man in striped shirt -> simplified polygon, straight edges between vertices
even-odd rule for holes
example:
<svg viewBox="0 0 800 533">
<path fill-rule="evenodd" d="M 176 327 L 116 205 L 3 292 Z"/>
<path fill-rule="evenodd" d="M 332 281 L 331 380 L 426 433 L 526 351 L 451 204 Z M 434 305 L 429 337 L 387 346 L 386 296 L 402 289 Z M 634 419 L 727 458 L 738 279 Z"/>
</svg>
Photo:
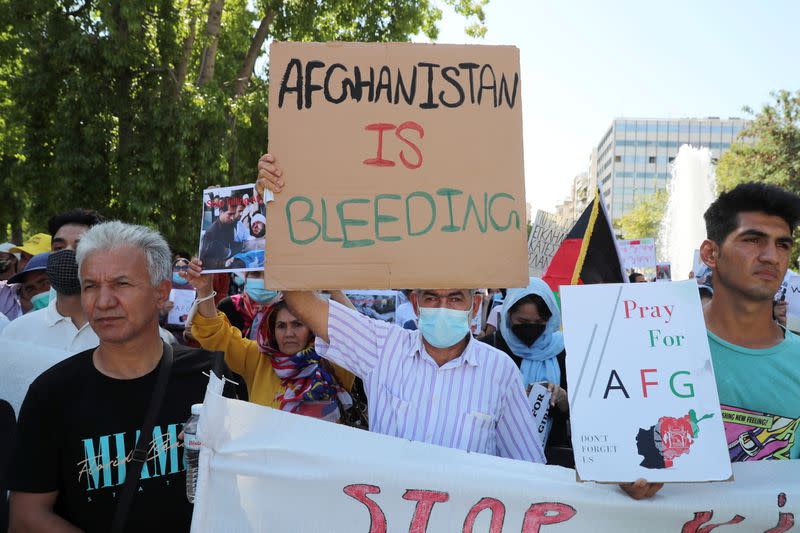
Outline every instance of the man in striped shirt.
<svg viewBox="0 0 800 533">
<path fill-rule="evenodd" d="M 506 354 L 471 338 L 469 321 L 478 307 L 480 297 L 469 290 L 416 290 L 410 299 L 420 317 L 420 330 L 412 331 L 362 315 L 333 301 L 329 302 L 310 292 L 283 292 L 291 311 L 317 334 L 316 349 L 320 355 L 362 378 L 368 398 L 370 429 L 378 433 L 470 451 L 535 462 L 544 462 L 544 455 L 534 427 L 530 407 L 516 366 Z"/>
<path fill-rule="evenodd" d="M 323 357 L 352 372 L 363 380 L 369 406 L 370 430 L 392 436 L 470 451 L 535 462 L 545 462 L 543 450 L 536 434 L 531 411 L 517 366 L 505 353 L 473 339 L 470 330 L 470 321 L 479 307 L 481 299 L 474 291 L 466 289 L 430 290 L 414 290 L 410 299 L 419 318 L 418 330 L 412 331 L 368 317 L 335 302 L 322 299 L 312 292 L 284 291 L 283 295 L 292 313 L 313 330 L 316 336 L 316 350 Z M 257 185 L 278 194 L 286 184 L 272 154 L 266 154 L 259 159 Z"/>
</svg>

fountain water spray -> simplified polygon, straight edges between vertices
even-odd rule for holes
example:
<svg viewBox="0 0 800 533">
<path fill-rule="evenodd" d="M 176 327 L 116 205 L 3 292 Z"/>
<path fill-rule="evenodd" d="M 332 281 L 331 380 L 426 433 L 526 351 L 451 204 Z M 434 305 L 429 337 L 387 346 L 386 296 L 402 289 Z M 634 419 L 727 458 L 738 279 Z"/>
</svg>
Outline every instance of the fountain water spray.
<svg viewBox="0 0 800 533">
<path fill-rule="evenodd" d="M 673 280 L 686 279 L 693 266 L 693 254 L 706 237 L 706 229 L 703 214 L 716 197 L 716 179 L 709 148 L 697 148 L 682 144 L 671 168 L 672 178 L 669 188 L 669 200 L 659 233 L 658 244 L 659 255 L 662 260 L 670 261 Z"/>
</svg>

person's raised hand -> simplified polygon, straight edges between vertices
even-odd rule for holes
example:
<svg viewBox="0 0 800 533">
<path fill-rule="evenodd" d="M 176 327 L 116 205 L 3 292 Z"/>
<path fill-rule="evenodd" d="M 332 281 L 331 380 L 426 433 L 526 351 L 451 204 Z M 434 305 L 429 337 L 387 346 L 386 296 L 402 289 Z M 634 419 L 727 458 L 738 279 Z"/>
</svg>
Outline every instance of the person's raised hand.
<svg viewBox="0 0 800 533">
<path fill-rule="evenodd" d="M 270 154 L 265 154 L 260 157 L 257 165 L 258 173 L 256 184 L 256 190 L 260 195 L 265 188 L 275 193 L 279 193 L 285 185 L 285 181 L 281 169 L 275 163 L 275 157 Z"/>
<path fill-rule="evenodd" d="M 620 488 L 632 498 L 636 500 L 651 498 L 663 487 L 663 483 L 650 483 L 641 478 L 632 483 L 626 483 L 620 484 Z"/>
<path fill-rule="evenodd" d="M 190 262 L 186 263 L 186 269 L 180 270 L 180 275 L 186 279 L 197 291 L 197 296 L 201 298 L 210 295 L 213 290 L 213 274 L 203 274 L 202 261 L 197 258 L 193 258 Z"/>
</svg>

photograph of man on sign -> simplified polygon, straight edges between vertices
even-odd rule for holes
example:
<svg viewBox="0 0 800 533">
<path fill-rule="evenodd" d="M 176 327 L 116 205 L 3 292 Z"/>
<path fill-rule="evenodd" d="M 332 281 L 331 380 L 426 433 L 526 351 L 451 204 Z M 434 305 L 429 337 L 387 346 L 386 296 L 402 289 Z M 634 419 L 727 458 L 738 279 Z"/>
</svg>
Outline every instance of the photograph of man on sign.
<svg viewBox="0 0 800 533">
<path fill-rule="evenodd" d="M 250 185 L 206 189 L 203 194 L 203 209 L 199 256 L 209 272 L 246 271 L 263 269 L 266 227 L 266 207 L 262 196 L 258 194 L 252 185 Z"/>
</svg>

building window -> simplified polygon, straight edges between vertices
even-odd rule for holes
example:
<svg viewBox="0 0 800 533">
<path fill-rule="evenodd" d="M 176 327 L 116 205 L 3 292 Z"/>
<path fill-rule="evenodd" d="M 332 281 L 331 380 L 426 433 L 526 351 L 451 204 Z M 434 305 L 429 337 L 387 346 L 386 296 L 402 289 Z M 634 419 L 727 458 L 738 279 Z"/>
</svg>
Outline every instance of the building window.
<svg viewBox="0 0 800 533">
<path fill-rule="evenodd" d="M 654 156 L 649 156 L 648 161 L 649 164 L 655 164 L 656 162 L 656 157 Z"/>
<path fill-rule="evenodd" d="M 615 155 L 614 158 L 614 162 L 621 162 L 621 156 L 619 155 Z"/>
<path fill-rule="evenodd" d="M 668 159 L 668 161 L 670 164 L 674 162 L 675 158 L 676 157 L 670 156 Z"/>
</svg>

